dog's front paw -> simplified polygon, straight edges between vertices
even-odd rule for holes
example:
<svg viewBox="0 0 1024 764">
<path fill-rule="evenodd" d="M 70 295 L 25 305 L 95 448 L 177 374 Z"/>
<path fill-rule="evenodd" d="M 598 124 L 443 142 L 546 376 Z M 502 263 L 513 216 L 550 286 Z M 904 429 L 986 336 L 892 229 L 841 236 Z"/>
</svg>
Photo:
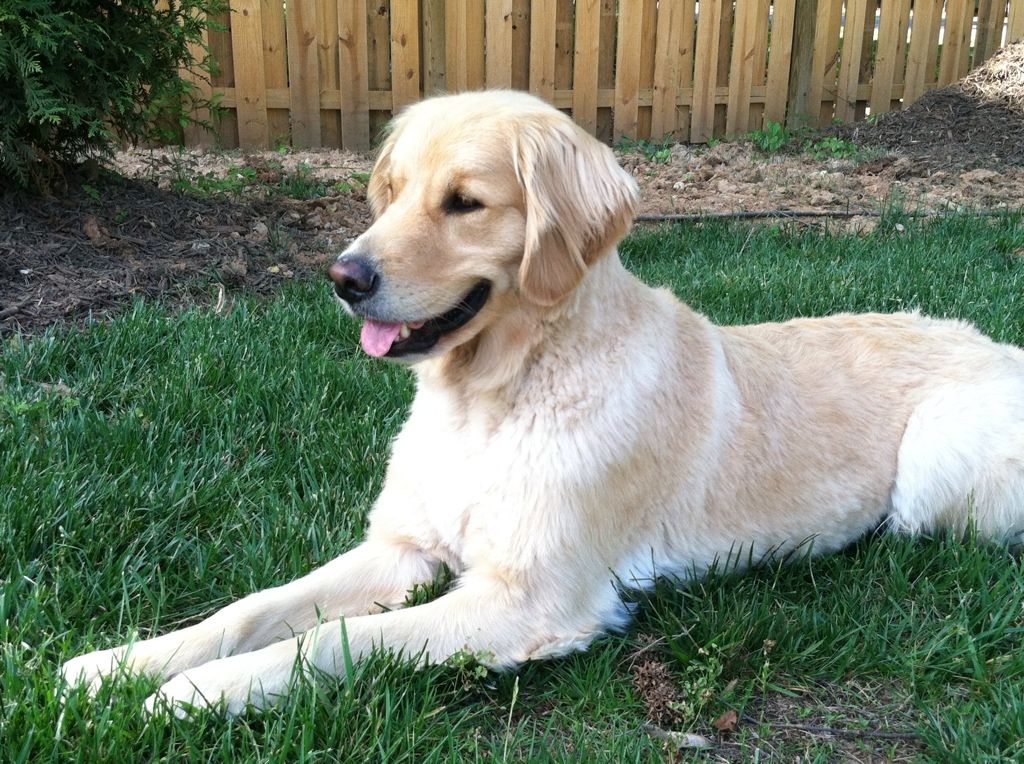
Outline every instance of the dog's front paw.
<svg viewBox="0 0 1024 764">
<path fill-rule="evenodd" d="M 199 669 L 180 674 L 162 685 L 157 692 L 147 698 L 143 709 L 145 716 L 150 717 L 169 714 L 181 719 L 188 718 L 198 710 L 212 707 L 226 699 L 223 688 L 216 688 L 212 682 L 205 682 L 206 687 L 201 687 L 202 678 L 198 676 Z M 230 702 L 225 702 L 225 711 L 230 714 Z"/>
<path fill-rule="evenodd" d="M 229 716 L 238 715 L 249 707 L 264 708 L 272 705 L 288 691 L 291 665 L 265 665 L 256 652 L 213 661 L 181 673 L 165 683 L 145 701 L 144 711 L 147 716 L 171 714 L 179 718 L 187 718 L 200 709 L 213 708 Z"/>
<path fill-rule="evenodd" d="M 85 685 L 90 695 L 95 695 L 104 679 L 126 669 L 126 663 L 129 647 L 125 645 L 117 648 L 95 651 L 78 656 L 65 663 L 60 670 L 62 679 L 67 687 Z"/>
</svg>

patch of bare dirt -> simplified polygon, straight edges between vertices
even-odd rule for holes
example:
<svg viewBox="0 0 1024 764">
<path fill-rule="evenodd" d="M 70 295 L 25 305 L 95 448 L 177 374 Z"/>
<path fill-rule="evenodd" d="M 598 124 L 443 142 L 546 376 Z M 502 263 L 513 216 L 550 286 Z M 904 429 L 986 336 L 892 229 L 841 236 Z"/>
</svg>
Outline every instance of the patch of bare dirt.
<svg viewBox="0 0 1024 764">
<path fill-rule="evenodd" d="M 31 335 L 57 322 L 77 324 L 122 310 L 137 298 L 160 298 L 174 305 L 213 302 L 227 289 L 269 294 L 291 279 L 320 279 L 328 262 L 369 224 L 369 208 L 359 183 L 324 188 L 324 194 L 308 200 L 282 196 L 279 187 L 295 179 L 286 166 L 232 157 L 168 153 L 164 156 L 134 152 L 122 156 L 126 175 L 137 174 L 141 179 L 108 179 L 76 189 L 63 198 L 33 199 L 0 194 L 0 335 L 16 331 Z M 213 190 L 206 193 L 184 192 L 175 186 L 184 179 L 221 178 L 244 167 L 255 171 L 245 176 L 250 185 L 230 195 Z M 336 170 L 350 179 L 352 170 Z"/>
<path fill-rule="evenodd" d="M 894 683 L 851 681 L 841 683 L 822 682 L 806 687 L 791 688 L 787 694 L 772 692 L 747 706 L 734 737 L 728 739 L 728 749 L 721 758 L 726 761 L 773 760 L 812 760 L 828 750 L 830 760 L 848 762 L 898 762 L 920 760 L 924 746 L 912 730 L 923 721 L 914 707 L 909 693 Z"/>
<path fill-rule="evenodd" d="M 655 215 L 766 211 L 783 209 L 806 212 L 858 212 L 875 213 L 893 201 L 909 210 L 936 214 L 964 210 L 1016 210 L 1024 207 L 1024 167 L 954 169 L 947 165 L 933 167 L 915 158 L 880 152 L 857 159 L 817 159 L 807 153 L 765 155 L 749 142 L 729 142 L 709 148 L 683 145 L 673 146 L 666 162 L 653 161 L 638 153 L 620 155 L 620 161 L 636 178 L 641 190 L 640 214 Z"/>
</svg>

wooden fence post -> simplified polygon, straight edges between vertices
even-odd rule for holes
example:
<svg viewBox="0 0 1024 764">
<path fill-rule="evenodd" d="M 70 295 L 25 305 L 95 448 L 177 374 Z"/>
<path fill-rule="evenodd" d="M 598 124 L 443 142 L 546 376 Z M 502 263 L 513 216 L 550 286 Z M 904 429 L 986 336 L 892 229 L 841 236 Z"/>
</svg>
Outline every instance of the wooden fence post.
<svg viewBox="0 0 1024 764">
<path fill-rule="evenodd" d="M 810 98 L 814 67 L 814 54 L 817 31 L 818 9 L 816 0 L 795 0 L 794 13 L 788 88 L 788 102 L 786 124 L 790 129 L 806 126 L 816 118 L 819 104 L 811 102 Z"/>
</svg>

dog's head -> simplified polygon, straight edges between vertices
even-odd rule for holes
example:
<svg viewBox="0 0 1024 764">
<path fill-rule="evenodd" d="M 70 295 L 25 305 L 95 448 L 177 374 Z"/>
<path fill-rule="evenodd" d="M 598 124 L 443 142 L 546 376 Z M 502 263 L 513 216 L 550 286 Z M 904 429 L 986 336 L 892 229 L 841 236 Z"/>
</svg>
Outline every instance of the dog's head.
<svg viewBox="0 0 1024 764">
<path fill-rule="evenodd" d="M 557 305 L 575 289 L 595 260 L 613 248 L 629 229 L 636 201 L 636 186 L 631 176 L 618 166 L 610 149 L 583 131 L 561 112 L 524 93 L 496 91 L 439 97 L 413 105 L 394 121 L 370 179 L 368 191 L 376 222 L 348 248 L 328 270 L 336 293 L 347 309 L 364 320 L 360 342 L 367 354 L 418 361 L 466 344 L 520 309 L 545 310 Z"/>
</svg>

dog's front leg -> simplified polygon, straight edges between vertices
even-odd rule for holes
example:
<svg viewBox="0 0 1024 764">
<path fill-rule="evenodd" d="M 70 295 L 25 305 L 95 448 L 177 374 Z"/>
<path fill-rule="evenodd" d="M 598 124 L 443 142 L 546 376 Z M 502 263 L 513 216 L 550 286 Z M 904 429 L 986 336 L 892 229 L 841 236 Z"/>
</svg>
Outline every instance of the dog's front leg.
<svg viewBox="0 0 1024 764">
<path fill-rule="evenodd" d="M 149 712 L 170 708 L 177 715 L 187 714 L 190 707 L 221 706 L 229 714 L 237 714 L 249 704 L 260 708 L 272 704 L 287 693 L 297 665 L 308 676 L 320 671 L 333 676 L 344 676 L 346 663 L 361 660 L 377 646 L 437 663 L 464 649 L 483 662 L 498 667 L 512 666 L 537 654 L 551 654 L 586 645 L 599 631 L 599 624 L 554 622 L 555 615 L 540 603 L 557 600 L 515 590 L 499 579 L 469 574 L 457 589 L 425 605 L 327 623 L 298 637 L 252 652 L 218 660 L 186 671 L 163 685 L 145 704 Z"/>
<path fill-rule="evenodd" d="M 367 542 L 300 579 L 285 585 L 255 593 L 224 608 L 198 624 L 164 635 L 111 649 L 92 652 L 74 658 L 62 667 L 62 675 L 68 683 L 84 682 L 95 692 L 104 677 L 122 668 L 129 672 L 155 676 L 173 676 L 184 670 L 226 656 L 252 651 L 310 629 L 321 618 L 334 619 L 341 615 L 360 615 L 400 605 L 410 588 L 433 579 L 438 563 L 411 545 L 382 540 Z"/>
</svg>

